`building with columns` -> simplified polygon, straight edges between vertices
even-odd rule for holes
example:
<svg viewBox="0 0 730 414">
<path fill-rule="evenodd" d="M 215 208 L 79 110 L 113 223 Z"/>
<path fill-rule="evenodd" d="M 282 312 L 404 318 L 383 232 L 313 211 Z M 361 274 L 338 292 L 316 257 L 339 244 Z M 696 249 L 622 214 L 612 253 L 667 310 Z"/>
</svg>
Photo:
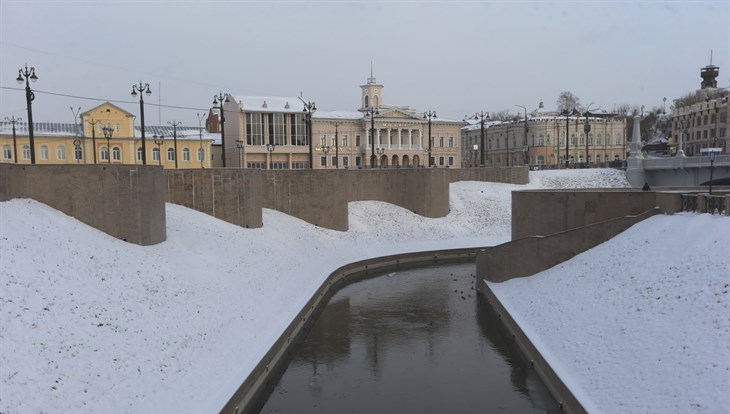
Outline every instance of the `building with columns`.
<svg viewBox="0 0 730 414">
<path fill-rule="evenodd" d="M 347 168 L 370 168 L 373 156 L 375 168 L 408 168 L 429 166 L 429 149 L 434 167 L 461 167 L 461 160 L 459 136 L 463 122 L 429 117 L 406 106 L 386 105 L 383 96 L 383 85 L 377 83 L 372 74 L 361 87 L 361 100 L 359 109 L 352 111 L 322 111 L 312 105 L 311 120 L 303 109 L 309 102 L 301 97 L 272 97 L 228 95 L 228 101 L 224 105 L 225 116 L 224 131 L 226 166 L 233 167 L 271 169 L 300 169 L 312 167 L 316 169 Z M 429 130 L 431 138 L 429 147 Z"/>
<path fill-rule="evenodd" d="M 494 167 L 503 167 L 520 165 L 543 166 L 561 166 L 565 164 L 567 149 L 567 159 L 570 164 L 587 163 L 593 165 L 601 165 L 614 160 L 625 159 L 626 149 L 626 122 L 623 118 L 604 113 L 581 114 L 577 112 L 562 116 L 556 111 L 546 111 L 541 101 L 539 107 L 525 117 L 517 115 L 514 119 L 501 121 L 491 120 L 468 120 L 469 124 L 462 129 L 462 141 L 466 152 L 462 156 L 468 156 L 466 165 L 475 165 L 481 156 L 481 148 L 485 147 L 487 166 Z M 478 151 L 473 151 L 475 144 Z M 566 147 L 566 130 L 568 139 Z"/>
</svg>

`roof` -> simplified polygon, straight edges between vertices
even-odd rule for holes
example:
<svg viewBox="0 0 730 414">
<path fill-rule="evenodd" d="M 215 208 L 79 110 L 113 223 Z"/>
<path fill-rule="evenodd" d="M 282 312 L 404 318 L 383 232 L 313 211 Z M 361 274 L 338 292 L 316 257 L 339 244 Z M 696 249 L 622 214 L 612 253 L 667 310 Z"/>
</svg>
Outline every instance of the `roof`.
<svg viewBox="0 0 730 414">
<path fill-rule="evenodd" d="M 82 133 L 80 126 L 73 123 L 64 123 L 34 122 L 34 135 L 39 136 L 74 136 Z M 201 136 L 199 127 L 191 127 L 177 126 L 177 139 L 189 140 L 200 139 Z M 173 138 L 173 130 L 172 126 L 145 126 L 146 137 L 150 137 L 154 135 L 162 135 Z M 0 121 L 0 135 L 12 135 L 12 122 L 8 121 Z M 28 122 L 16 122 L 16 135 L 23 136 L 28 136 Z M 202 139 L 220 142 L 220 133 L 210 133 L 202 128 Z M 141 138 L 141 130 L 139 126 L 135 126 L 135 138 Z"/>
<path fill-rule="evenodd" d="M 253 112 L 276 112 L 295 113 L 302 112 L 303 108 L 303 104 L 298 97 L 283 97 L 261 96 L 235 96 L 231 95 L 236 102 L 241 104 L 244 111 Z"/>
<path fill-rule="evenodd" d="M 313 118 L 318 119 L 332 119 L 355 120 L 361 120 L 364 118 L 364 114 L 358 111 L 345 111 L 340 110 L 336 111 L 317 111 L 313 113 Z"/>
</svg>

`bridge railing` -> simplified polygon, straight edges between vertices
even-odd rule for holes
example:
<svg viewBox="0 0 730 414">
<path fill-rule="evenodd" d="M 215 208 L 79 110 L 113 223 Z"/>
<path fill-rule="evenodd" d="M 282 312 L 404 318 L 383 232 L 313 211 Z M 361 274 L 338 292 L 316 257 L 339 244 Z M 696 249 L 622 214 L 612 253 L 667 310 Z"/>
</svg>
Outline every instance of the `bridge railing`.
<svg viewBox="0 0 730 414">
<path fill-rule="evenodd" d="M 705 213 L 723 215 L 730 215 L 730 194 L 698 194 L 681 194 L 682 204 L 682 211 L 687 212 Z"/>
<path fill-rule="evenodd" d="M 647 158 L 642 160 L 643 167 L 648 170 L 657 169 L 695 168 L 710 167 L 711 163 L 709 157 L 703 156 L 705 157 L 681 157 L 659 158 Z M 716 157 L 714 163 L 714 167 L 730 166 L 730 155 L 722 155 Z"/>
</svg>

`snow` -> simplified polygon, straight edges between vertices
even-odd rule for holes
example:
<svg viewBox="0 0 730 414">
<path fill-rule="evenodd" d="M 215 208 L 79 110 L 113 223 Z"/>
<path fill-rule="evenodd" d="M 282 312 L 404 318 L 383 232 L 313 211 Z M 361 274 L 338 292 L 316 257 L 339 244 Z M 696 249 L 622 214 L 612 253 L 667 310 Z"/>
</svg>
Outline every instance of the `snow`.
<svg viewBox="0 0 730 414">
<path fill-rule="evenodd" d="M 730 238 L 730 217 L 684 213 L 673 216 L 655 216 L 640 223 L 609 241 L 570 260 L 536 275 L 500 283 L 488 283 L 490 287 L 553 368 L 590 413 L 726 413 L 730 404 Z"/>
<path fill-rule="evenodd" d="M 428 219 L 383 202 L 351 202 L 347 233 L 322 229 L 276 211 L 263 210 L 264 228 L 244 229 L 174 204 L 166 205 L 168 241 L 144 247 L 122 242 L 38 202 L 21 198 L 0 204 L 0 413 L 73 412 L 218 412 L 330 271 L 356 260 L 410 251 L 495 245 L 510 240 L 511 191 L 528 188 L 591 187 L 629 187 L 622 172 L 610 170 L 531 171 L 529 186 L 492 183 L 464 182 L 451 184 L 451 212 L 446 218 Z M 727 347 L 717 352 L 707 344 L 715 325 L 700 325 L 697 316 L 691 320 L 700 336 L 688 346 L 727 358 Z M 681 392 L 684 386 L 704 373 L 705 364 L 684 366 L 665 389 Z M 696 309 L 713 306 L 708 299 L 716 292 L 702 293 L 709 285 L 704 282 L 687 285 L 681 297 L 701 299 Z M 697 281 L 696 267 L 682 267 L 678 270 L 688 282 Z M 722 313 L 713 315 L 720 327 L 727 326 L 727 306 Z M 608 253 L 600 265 L 609 269 L 613 259 Z M 683 326 L 684 321 L 671 320 L 662 326 Z M 709 392 L 728 387 L 719 381 Z M 672 222 L 695 217 L 665 217 Z M 726 217 L 713 227 L 726 228 Z M 666 234 L 664 241 L 673 248 L 677 247 Z M 577 384 L 590 389 L 576 373 Z"/>
</svg>

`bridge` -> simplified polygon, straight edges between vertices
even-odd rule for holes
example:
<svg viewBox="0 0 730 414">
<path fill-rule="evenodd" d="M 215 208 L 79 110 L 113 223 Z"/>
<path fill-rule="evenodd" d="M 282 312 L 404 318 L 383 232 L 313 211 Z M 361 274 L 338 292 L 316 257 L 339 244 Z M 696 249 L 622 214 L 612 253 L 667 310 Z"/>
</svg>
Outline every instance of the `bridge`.
<svg viewBox="0 0 730 414">
<path fill-rule="evenodd" d="M 630 184 L 635 187 L 641 187 L 646 183 L 653 187 L 699 186 L 709 182 L 711 177 L 715 185 L 727 185 L 727 180 L 730 180 L 730 155 L 715 156 L 714 164 L 708 156 L 693 157 L 679 156 L 667 158 L 645 158 L 637 157 L 634 161 L 630 157 L 627 172 L 627 178 Z"/>
</svg>

